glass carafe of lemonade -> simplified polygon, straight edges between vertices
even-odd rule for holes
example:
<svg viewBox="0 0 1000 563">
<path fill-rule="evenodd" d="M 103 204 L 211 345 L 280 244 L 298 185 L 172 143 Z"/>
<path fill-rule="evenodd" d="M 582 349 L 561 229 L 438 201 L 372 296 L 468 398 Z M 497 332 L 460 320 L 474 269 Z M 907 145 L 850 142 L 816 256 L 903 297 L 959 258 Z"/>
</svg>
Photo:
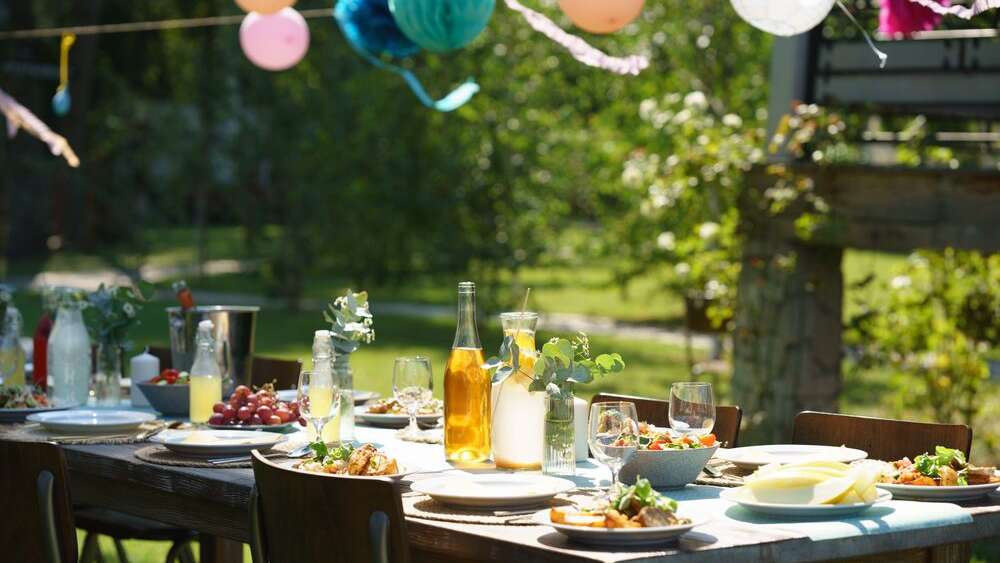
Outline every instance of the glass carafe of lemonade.
<svg viewBox="0 0 1000 563">
<path fill-rule="evenodd" d="M 192 423 L 206 423 L 213 413 L 213 405 L 222 400 L 222 381 L 221 370 L 215 355 L 215 342 L 213 336 L 214 325 L 211 320 L 203 320 L 199 323 L 196 339 L 196 355 L 190 371 L 189 384 L 189 418 Z"/>
<path fill-rule="evenodd" d="M 444 399 L 445 421 L 444 441 L 446 458 L 450 461 L 477 462 L 488 460 L 491 451 L 490 412 L 491 378 L 483 366 L 485 360 L 476 325 L 475 285 L 471 282 L 461 282 L 458 287 L 458 315 L 456 333 L 451 353 L 447 362 L 444 379 Z"/>
<path fill-rule="evenodd" d="M 334 391 L 337 383 L 334 372 L 334 354 L 330 330 L 315 330 L 312 352 L 312 377 L 314 381 L 321 382 L 321 385 L 309 386 L 309 396 L 314 412 L 322 412 L 322 407 L 329 409 L 333 405 Z M 322 439 L 324 443 L 337 443 L 341 441 L 341 409 L 323 426 Z M 316 430 L 311 425 L 308 429 L 310 440 L 315 440 Z"/>
<path fill-rule="evenodd" d="M 542 464 L 545 409 L 545 391 L 530 392 L 529 388 L 537 355 L 535 337 L 538 314 L 533 312 L 509 312 L 500 315 L 504 336 L 512 338 L 519 348 L 519 371 L 498 384 L 494 396 L 492 423 L 493 457 L 498 468 L 532 470 L 540 469 Z"/>
</svg>

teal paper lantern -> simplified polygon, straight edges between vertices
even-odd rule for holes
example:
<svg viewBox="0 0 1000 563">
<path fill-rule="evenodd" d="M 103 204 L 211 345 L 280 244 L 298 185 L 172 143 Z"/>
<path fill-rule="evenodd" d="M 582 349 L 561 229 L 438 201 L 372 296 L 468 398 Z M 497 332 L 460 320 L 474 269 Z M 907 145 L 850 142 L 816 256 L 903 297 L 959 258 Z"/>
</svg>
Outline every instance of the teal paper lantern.
<svg viewBox="0 0 1000 563">
<path fill-rule="evenodd" d="M 494 10 L 496 0 L 389 0 L 389 7 L 401 31 L 414 42 L 430 51 L 443 52 L 454 50 L 465 46 L 481 33 L 488 23 Z"/>
</svg>

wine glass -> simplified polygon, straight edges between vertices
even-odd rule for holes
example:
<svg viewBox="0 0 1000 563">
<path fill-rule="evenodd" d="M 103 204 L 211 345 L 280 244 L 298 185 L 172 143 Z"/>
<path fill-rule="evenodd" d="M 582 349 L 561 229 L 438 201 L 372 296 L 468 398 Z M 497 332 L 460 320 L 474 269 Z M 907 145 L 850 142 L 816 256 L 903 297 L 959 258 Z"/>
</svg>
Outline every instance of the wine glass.
<svg viewBox="0 0 1000 563">
<path fill-rule="evenodd" d="M 406 408 L 409 415 L 409 424 L 402 437 L 411 438 L 419 437 L 421 433 L 417 424 L 417 413 L 421 405 L 432 399 L 433 382 L 431 364 L 428 358 L 420 356 L 413 357 L 402 357 L 396 358 L 394 365 L 392 386 L 395 399 Z"/>
<path fill-rule="evenodd" d="M 621 469 L 638 448 L 638 428 L 636 408 L 632 402 L 601 402 L 591 405 L 588 438 L 590 448 L 597 460 L 608 467 L 612 475 L 611 485 L 608 492 L 609 498 L 619 486 L 619 473 Z"/>
<path fill-rule="evenodd" d="M 301 371 L 297 388 L 297 398 L 300 414 L 312 423 L 319 441 L 323 440 L 322 436 L 323 427 L 336 416 L 340 409 L 341 394 L 338 386 L 334 384 L 332 374 L 328 371 Z"/>
<path fill-rule="evenodd" d="M 714 427 L 715 417 L 715 405 L 711 383 L 691 382 L 677 382 L 671 386 L 668 416 L 672 429 L 682 435 L 689 434 L 699 438 L 710 433 Z"/>
</svg>

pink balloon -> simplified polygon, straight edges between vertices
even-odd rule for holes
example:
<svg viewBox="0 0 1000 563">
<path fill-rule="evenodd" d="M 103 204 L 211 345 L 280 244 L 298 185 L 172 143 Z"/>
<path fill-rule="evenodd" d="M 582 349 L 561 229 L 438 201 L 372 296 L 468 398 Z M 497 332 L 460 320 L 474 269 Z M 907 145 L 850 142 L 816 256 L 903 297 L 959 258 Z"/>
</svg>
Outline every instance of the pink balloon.
<svg viewBox="0 0 1000 563">
<path fill-rule="evenodd" d="M 249 13 L 242 21 L 240 29 L 240 45 L 247 58 L 258 67 L 273 71 L 284 70 L 293 66 L 300 61 L 308 49 L 310 38 L 308 26 L 304 18 L 294 9 L 287 7 L 273 14 L 265 15 L 254 12 Z"/>
</svg>

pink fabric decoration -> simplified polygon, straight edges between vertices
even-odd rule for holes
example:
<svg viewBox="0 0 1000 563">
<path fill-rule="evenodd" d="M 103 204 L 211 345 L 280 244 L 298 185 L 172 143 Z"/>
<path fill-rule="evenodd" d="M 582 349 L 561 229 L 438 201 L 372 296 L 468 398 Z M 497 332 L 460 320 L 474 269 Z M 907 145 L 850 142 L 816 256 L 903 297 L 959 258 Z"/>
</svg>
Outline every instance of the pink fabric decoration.
<svg viewBox="0 0 1000 563">
<path fill-rule="evenodd" d="M 505 0 L 507 7 L 521 13 L 530 26 L 534 29 L 568 50 L 573 57 L 583 64 L 623 75 L 636 75 L 650 64 L 645 56 L 634 55 L 622 58 L 608 55 L 590 45 L 582 39 L 563 30 L 544 15 L 526 7 L 515 0 Z"/>
<path fill-rule="evenodd" d="M 52 154 L 63 157 L 71 167 L 78 167 L 80 163 L 79 159 L 65 138 L 51 131 L 47 125 L 39 119 L 30 111 L 0 89 L 0 114 L 5 117 L 6 121 L 8 137 L 13 138 L 20 128 L 48 145 Z"/>
<path fill-rule="evenodd" d="M 974 0 L 969 7 L 960 5 L 950 6 L 947 2 L 943 3 L 933 0 L 908 0 L 911 2 L 927 8 L 940 15 L 953 15 L 968 20 L 977 15 L 986 11 L 986 10 L 1000 8 L 1000 0 Z"/>
<path fill-rule="evenodd" d="M 279 71 L 292 67 L 300 61 L 308 49 L 310 41 L 309 28 L 304 18 L 294 9 L 286 7 L 273 14 L 264 15 L 253 11 L 244 18 L 239 31 L 240 45 L 247 58 L 255 65 L 266 70 Z"/>
<path fill-rule="evenodd" d="M 901 35 L 907 36 L 918 31 L 926 31 L 934 29 L 940 21 L 941 15 L 935 13 L 931 10 L 908 0 L 881 0 L 879 31 L 890 36 Z M 950 0 L 941 0 L 944 6 L 950 6 Z"/>
</svg>

